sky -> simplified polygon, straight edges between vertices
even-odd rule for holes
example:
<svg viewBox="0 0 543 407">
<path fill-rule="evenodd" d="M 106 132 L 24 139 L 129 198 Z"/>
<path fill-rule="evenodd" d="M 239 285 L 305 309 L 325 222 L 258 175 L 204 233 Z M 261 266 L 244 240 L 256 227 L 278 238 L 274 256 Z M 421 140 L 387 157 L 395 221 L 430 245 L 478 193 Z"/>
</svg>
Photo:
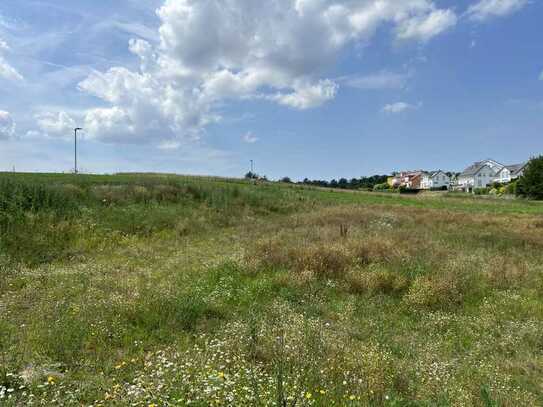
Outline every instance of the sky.
<svg viewBox="0 0 543 407">
<path fill-rule="evenodd" d="M 73 129 L 80 126 L 78 163 L 81 171 L 96 173 L 129 171 L 230 176 L 243 176 L 254 159 L 256 172 L 269 178 L 316 179 L 348 178 L 413 169 L 459 171 L 478 160 L 492 158 L 505 164 L 519 163 L 543 153 L 543 2 L 535 0 L 231 0 L 1 0 L 0 5 L 0 171 L 68 172 L 73 170 Z"/>
</svg>

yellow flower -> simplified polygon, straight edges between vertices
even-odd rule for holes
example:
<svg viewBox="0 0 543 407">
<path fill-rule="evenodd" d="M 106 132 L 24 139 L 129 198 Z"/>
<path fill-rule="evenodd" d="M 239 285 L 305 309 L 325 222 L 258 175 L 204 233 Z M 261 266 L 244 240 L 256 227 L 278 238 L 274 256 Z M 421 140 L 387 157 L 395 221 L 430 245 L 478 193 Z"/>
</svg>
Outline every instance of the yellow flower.
<svg viewBox="0 0 543 407">
<path fill-rule="evenodd" d="M 305 396 L 306 400 L 307 398 L 308 400 L 312 398 L 312 393 L 308 392 L 306 392 Z"/>
<path fill-rule="evenodd" d="M 224 380 L 225 376 L 224 372 L 219 372 L 218 375 L 219 378 Z"/>
<path fill-rule="evenodd" d="M 158 407 L 156 404 L 152 403 L 151 404 L 150 403 L 148 407 Z"/>
<path fill-rule="evenodd" d="M 349 400 L 355 400 L 356 397 L 354 395 L 350 395 Z"/>
<path fill-rule="evenodd" d="M 48 384 L 53 385 L 55 384 L 55 378 L 52 376 L 48 376 L 47 380 Z"/>
<path fill-rule="evenodd" d="M 326 392 L 325 390 L 321 389 L 320 392 L 320 394 L 324 395 Z"/>
</svg>

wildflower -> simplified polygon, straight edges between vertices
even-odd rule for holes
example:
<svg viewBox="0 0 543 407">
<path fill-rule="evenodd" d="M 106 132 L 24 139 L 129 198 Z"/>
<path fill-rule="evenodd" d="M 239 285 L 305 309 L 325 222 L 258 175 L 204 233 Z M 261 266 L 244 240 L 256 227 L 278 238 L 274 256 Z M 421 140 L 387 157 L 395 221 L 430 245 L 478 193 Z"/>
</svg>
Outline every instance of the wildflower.
<svg viewBox="0 0 543 407">
<path fill-rule="evenodd" d="M 319 393 L 323 395 L 327 392 L 326 391 L 322 389 L 318 392 L 321 392 Z"/>
<path fill-rule="evenodd" d="M 224 372 L 219 372 L 218 375 L 219 378 L 224 380 L 225 379 L 225 375 Z"/>
<path fill-rule="evenodd" d="M 150 403 L 148 407 L 158 407 L 156 404 L 152 403 L 151 404 Z"/>
<path fill-rule="evenodd" d="M 308 400 L 312 398 L 312 393 L 308 392 L 306 392 L 305 396 L 306 400 L 307 398 Z"/>
<path fill-rule="evenodd" d="M 53 385 L 55 384 L 55 380 L 53 376 L 48 376 L 47 381 L 47 382 L 49 385 Z"/>
<path fill-rule="evenodd" d="M 350 395 L 349 397 L 349 401 L 350 399 L 351 401 L 356 399 L 357 398 L 353 395 Z"/>
</svg>

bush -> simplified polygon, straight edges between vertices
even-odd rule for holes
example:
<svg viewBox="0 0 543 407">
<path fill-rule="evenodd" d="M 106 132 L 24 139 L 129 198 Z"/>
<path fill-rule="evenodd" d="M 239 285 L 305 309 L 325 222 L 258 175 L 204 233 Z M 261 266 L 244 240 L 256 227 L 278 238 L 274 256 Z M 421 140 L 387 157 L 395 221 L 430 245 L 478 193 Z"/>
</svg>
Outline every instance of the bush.
<svg viewBox="0 0 543 407">
<path fill-rule="evenodd" d="M 373 187 L 373 191 L 385 191 L 390 190 L 390 185 L 389 187 L 388 183 L 383 183 L 381 184 L 377 184 Z"/>
<path fill-rule="evenodd" d="M 488 195 L 490 193 L 491 189 L 487 187 L 485 188 L 475 188 L 474 190 L 474 194 L 477 195 Z"/>
<path fill-rule="evenodd" d="M 514 181 L 512 182 L 506 186 L 505 187 L 505 194 L 516 195 L 517 191 L 517 181 Z"/>
<path fill-rule="evenodd" d="M 530 160 L 524 171 L 524 175 L 518 180 L 516 194 L 519 196 L 537 200 L 543 200 L 543 155 Z"/>
</svg>

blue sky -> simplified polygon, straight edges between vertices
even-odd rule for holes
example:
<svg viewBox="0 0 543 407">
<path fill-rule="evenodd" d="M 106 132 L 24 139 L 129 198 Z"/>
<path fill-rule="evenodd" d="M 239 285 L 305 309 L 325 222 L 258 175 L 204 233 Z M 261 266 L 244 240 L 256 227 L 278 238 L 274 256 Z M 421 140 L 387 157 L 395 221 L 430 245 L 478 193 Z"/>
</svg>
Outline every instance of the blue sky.
<svg viewBox="0 0 543 407">
<path fill-rule="evenodd" d="M 0 7 L 0 170 L 41 171 L 70 171 L 73 166 L 72 127 L 83 126 L 79 160 L 82 169 L 89 172 L 148 171 L 241 176 L 248 168 L 250 159 L 255 159 L 257 172 L 275 179 L 287 175 L 295 179 L 353 177 L 406 169 L 429 169 L 460 170 L 478 159 L 493 158 L 506 164 L 520 162 L 543 152 L 543 2 L 526 0 L 276 0 L 263 3 L 252 0 L 143 0 L 106 1 L 84 0 L 2 0 Z"/>
</svg>

